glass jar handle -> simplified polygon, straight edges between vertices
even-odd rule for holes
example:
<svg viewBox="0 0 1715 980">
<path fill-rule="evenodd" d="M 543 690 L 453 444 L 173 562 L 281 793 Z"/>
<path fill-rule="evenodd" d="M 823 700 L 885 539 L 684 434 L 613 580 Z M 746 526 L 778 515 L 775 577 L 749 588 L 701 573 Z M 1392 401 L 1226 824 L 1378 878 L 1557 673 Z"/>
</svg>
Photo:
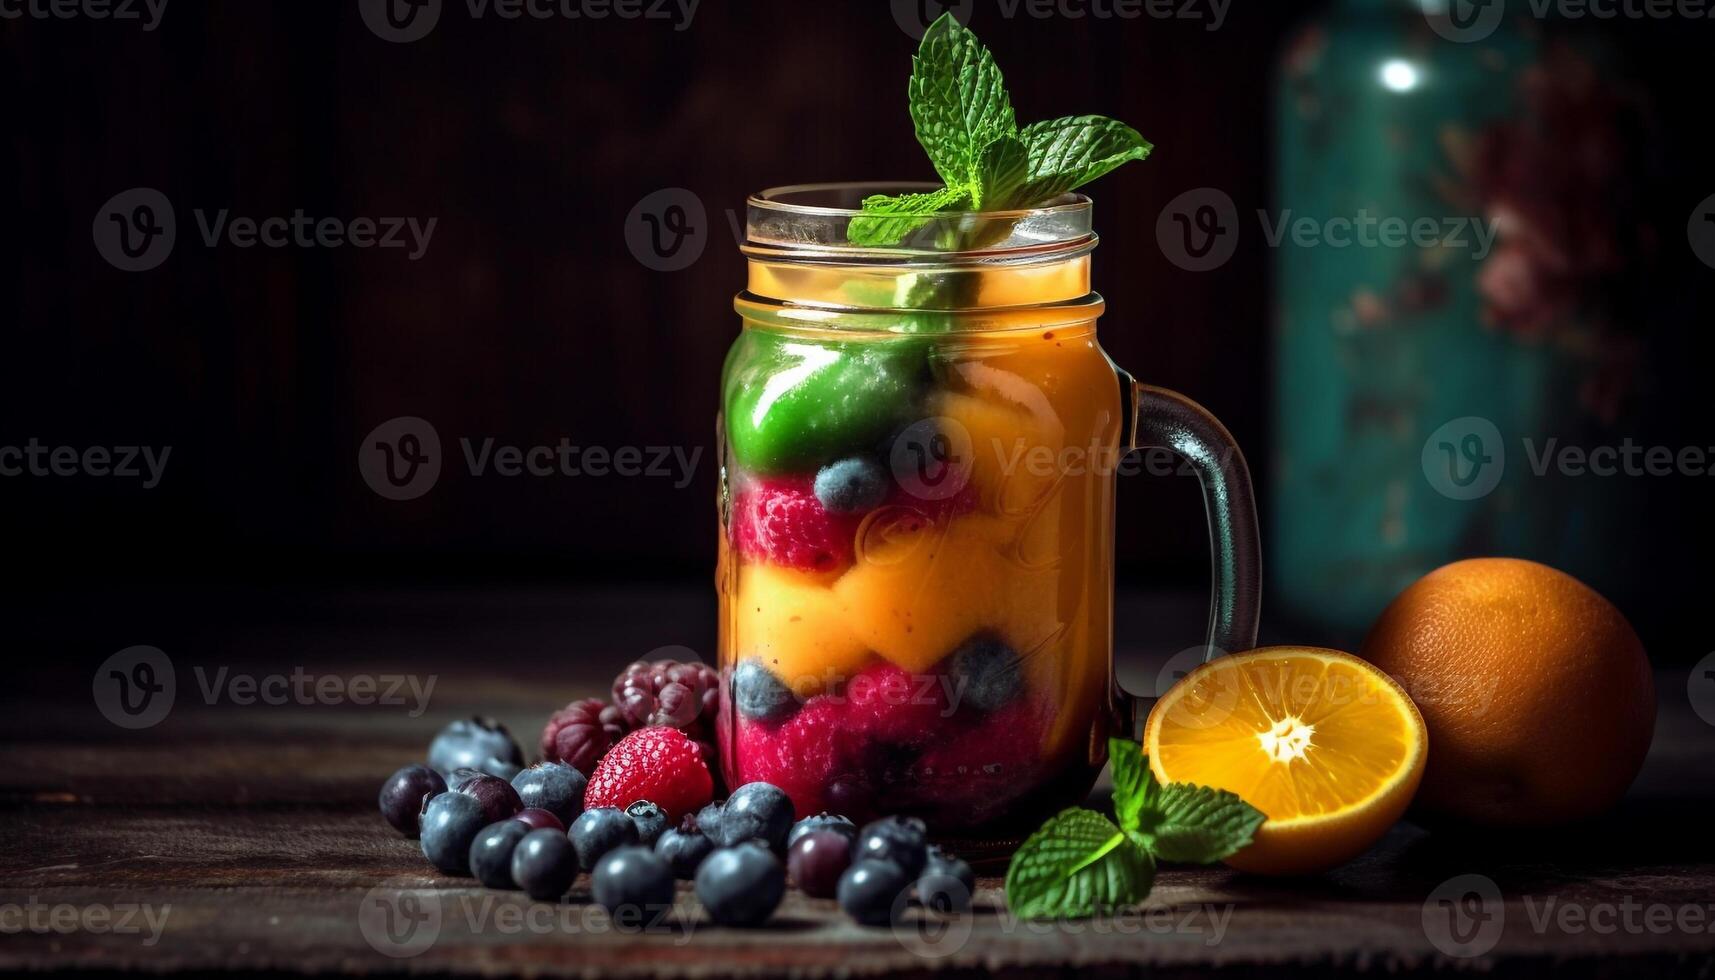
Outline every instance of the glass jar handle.
<svg viewBox="0 0 1715 980">
<path fill-rule="evenodd" d="M 1127 425 L 1120 444 L 1127 451 L 1164 447 L 1182 457 L 1196 472 L 1203 491 L 1211 542 L 1212 598 L 1203 659 L 1251 649 L 1256 643 L 1260 613 L 1261 563 L 1257 515 L 1249 471 L 1240 447 L 1219 420 L 1196 402 L 1176 392 L 1138 382 L 1126 372 L 1119 371 Z M 1130 735 L 1138 739 L 1153 699 L 1128 693 Z"/>
</svg>

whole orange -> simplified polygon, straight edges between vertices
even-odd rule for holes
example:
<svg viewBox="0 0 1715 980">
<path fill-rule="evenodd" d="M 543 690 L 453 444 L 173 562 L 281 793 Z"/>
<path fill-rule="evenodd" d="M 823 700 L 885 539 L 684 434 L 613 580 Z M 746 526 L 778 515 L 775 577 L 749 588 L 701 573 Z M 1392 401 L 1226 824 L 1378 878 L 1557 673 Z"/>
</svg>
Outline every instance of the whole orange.
<svg viewBox="0 0 1715 980">
<path fill-rule="evenodd" d="M 1486 558 L 1456 562 L 1430 573 L 1403 591 L 1385 610 L 1364 643 L 1361 656 L 1399 681 L 1419 706 L 1433 747 L 1416 801 L 1426 810 L 1480 825 L 1530 827 L 1567 823 L 1599 814 L 1616 804 L 1638 772 L 1652 738 L 1656 710 L 1651 670 L 1639 637 L 1615 605 L 1575 578 L 1545 565 L 1518 559 Z"/>
</svg>

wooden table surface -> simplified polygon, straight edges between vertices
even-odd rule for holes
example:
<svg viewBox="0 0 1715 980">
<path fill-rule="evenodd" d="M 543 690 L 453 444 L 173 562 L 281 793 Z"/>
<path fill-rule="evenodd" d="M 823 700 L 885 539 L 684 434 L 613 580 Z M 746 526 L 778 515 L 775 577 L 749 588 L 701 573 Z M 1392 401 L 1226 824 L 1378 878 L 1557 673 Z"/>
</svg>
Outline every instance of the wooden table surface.
<svg viewBox="0 0 1715 980">
<path fill-rule="evenodd" d="M 0 971 L 359 973 L 631 977 L 985 974 L 1116 976 L 1407 974 L 1502 967 L 1513 976 L 1715 976 L 1715 730 L 1691 709 L 1686 669 L 1659 673 L 1660 719 L 1647 766 L 1622 810 L 1597 827 L 1484 842 L 1402 825 L 1366 857 L 1321 878 L 1290 882 L 1250 878 L 1222 869 L 1164 869 L 1144 911 L 1115 921 L 1032 925 L 1007 917 L 995 879 L 983 880 L 976 912 L 952 923 L 914 916 L 898 929 L 861 929 L 827 903 L 791 893 L 769 929 L 732 931 L 704 923 L 688 894 L 669 924 L 645 934 L 617 927 L 579 891 L 558 907 L 440 876 L 376 814 L 378 784 L 398 765 L 420 759 L 433 732 L 451 718 L 482 712 L 509 723 L 529 751 L 546 713 L 573 697 L 596 693 L 623 663 L 664 644 L 706 644 L 713 609 L 701 591 L 545 591 L 230 595 L 165 590 L 112 602 L 81 616 L 60 601 L 18 613 L 30 668 L 10 693 L 0 727 L 7 749 L 0 787 Z M 118 648 L 147 642 L 170 656 L 176 678 L 173 710 L 153 727 L 128 731 L 107 721 L 91 696 L 96 667 Z M 403 704 L 360 705 L 292 695 L 281 704 L 245 703 L 245 678 L 294 672 L 357 692 L 357 678 L 414 678 L 426 704 L 401 687 Z M 1193 630 L 1202 613 L 1193 599 L 1128 599 L 1120 614 L 1121 636 L 1152 623 Z M 1121 680 L 1145 686 L 1174 649 L 1122 646 Z"/>
</svg>

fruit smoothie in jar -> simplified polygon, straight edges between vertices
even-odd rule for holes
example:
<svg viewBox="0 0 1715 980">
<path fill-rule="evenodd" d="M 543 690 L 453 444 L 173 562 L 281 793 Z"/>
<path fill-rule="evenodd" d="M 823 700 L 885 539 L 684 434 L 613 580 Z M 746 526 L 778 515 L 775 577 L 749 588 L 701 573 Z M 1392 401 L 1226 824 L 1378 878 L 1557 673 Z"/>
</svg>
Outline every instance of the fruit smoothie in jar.
<svg viewBox="0 0 1715 980">
<path fill-rule="evenodd" d="M 727 785 L 766 780 L 786 790 L 800 816 L 830 810 L 858 821 L 895 812 L 922 817 L 939 835 L 1014 840 L 1053 811 L 1082 799 L 1105 759 L 1106 737 L 1135 730 L 1133 704 L 1114 687 L 1111 663 L 1114 479 L 1119 458 L 1139 443 L 1140 401 L 1163 397 L 1120 376 L 1097 342 L 1096 323 L 1104 304 L 1090 284 L 1091 202 L 1074 194 L 1034 211 L 938 216 L 891 249 L 852 245 L 853 208 L 875 185 L 827 185 L 779 189 L 750 200 L 747 289 L 735 301 L 743 323 L 723 370 L 719 561 L 721 706 L 716 724 Z M 1227 636 L 1254 630 L 1254 610 L 1235 607 L 1227 590 Z M 1254 565 L 1254 543 L 1224 550 L 1233 562 Z"/>
</svg>

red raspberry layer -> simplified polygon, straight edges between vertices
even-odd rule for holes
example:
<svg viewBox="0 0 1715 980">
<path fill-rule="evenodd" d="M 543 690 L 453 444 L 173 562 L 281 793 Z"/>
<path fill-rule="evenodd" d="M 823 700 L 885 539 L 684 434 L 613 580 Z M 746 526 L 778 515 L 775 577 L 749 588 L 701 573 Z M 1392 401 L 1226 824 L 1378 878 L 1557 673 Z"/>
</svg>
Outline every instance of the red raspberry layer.
<svg viewBox="0 0 1715 980">
<path fill-rule="evenodd" d="M 731 533 L 733 544 L 741 556 L 806 571 L 829 572 L 848 566 L 853 560 L 855 535 L 862 517 L 830 514 L 815 496 L 812 487 L 814 477 L 785 477 L 755 481 L 736 495 L 732 502 Z"/>
</svg>

